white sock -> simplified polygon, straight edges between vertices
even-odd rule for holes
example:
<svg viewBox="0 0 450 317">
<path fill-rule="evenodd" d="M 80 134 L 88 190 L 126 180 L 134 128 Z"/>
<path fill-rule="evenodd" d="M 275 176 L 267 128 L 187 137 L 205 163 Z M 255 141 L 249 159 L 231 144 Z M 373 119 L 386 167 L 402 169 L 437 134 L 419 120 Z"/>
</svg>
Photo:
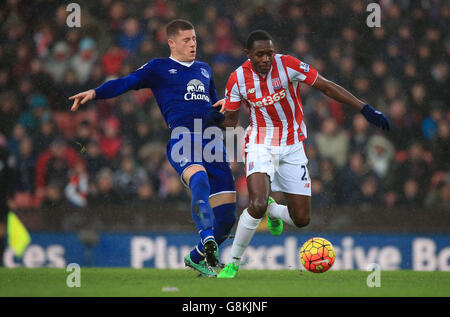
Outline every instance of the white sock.
<svg viewBox="0 0 450 317">
<path fill-rule="evenodd" d="M 239 265 L 242 256 L 246 248 L 250 242 L 261 220 L 262 219 L 256 219 L 249 215 L 249 214 L 246 208 L 242 213 L 239 220 L 231 250 L 231 254 L 232 260 L 235 265 Z"/>
<path fill-rule="evenodd" d="M 278 219 L 282 219 L 282 221 L 292 226 L 296 227 L 291 217 L 290 216 L 287 206 L 278 204 L 274 202 L 269 205 L 268 210 L 269 217 L 273 219 L 275 218 Z"/>
</svg>

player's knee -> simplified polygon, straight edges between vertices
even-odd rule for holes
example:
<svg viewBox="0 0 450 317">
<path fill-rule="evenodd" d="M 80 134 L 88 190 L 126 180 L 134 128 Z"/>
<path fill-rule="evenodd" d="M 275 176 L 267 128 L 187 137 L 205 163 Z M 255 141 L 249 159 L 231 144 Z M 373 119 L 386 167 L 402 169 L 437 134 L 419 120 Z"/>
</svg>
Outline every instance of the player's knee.
<svg viewBox="0 0 450 317">
<path fill-rule="evenodd" d="M 266 211 L 267 207 L 267 199 L 263 199 L 257 198 L 255 199 L 250 201 L 249 206 L 249 210 L 250 208 L 253 217 L 258 218 L 258 219 L 263 217 Z"/>
<path fill-rule="evenodd" d="M 307 226 L 310 222 L 310 215 L 308 214 L 302 214 L 298 215 L 299 214 L 292 216 L 292 219 L 295 225 L 299 228 Z"/>
</svg>

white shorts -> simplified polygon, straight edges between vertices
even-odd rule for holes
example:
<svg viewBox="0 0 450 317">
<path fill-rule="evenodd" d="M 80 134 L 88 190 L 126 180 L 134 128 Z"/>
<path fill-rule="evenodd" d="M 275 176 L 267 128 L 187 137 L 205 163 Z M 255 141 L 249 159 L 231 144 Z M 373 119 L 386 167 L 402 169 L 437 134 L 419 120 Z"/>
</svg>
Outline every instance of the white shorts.
<svg viewBox="0 0 450 317">
<path fill-rule="evenodd" d="M 262 144 L 247 144 L 244 150 L 245 154 L 245 168 L 247 177 L 252 174 L 257 172 L 262 173 L 266 173 L 270 178 L 272 191 L 278 191 L 286 193 L 311 196 L 311 182 L 307 166 L 308 161 L 304 149 L 303 142 L 287 146 L 269 146 Z"/>
</svg>

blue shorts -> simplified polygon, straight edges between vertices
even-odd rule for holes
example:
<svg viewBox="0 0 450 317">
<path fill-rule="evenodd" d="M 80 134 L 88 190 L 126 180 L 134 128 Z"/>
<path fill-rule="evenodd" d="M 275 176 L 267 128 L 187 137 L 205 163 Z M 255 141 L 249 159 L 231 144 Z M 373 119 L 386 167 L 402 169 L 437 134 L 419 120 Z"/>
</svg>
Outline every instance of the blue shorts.
<svg viewBox="0 0 450 317">
<path fill-rule="evenodd" d="M 200 165 L 204 167 L 208 175 L 210 187 L 210 197 L 220 193 L 235 192 L 235 182 L 226 153 L 225 146 L 222 139 L 213 141 L 197 138 L 192 135 L 185 140 L 191 140 L 190 144 L 186 143 L 180 143 L 181 139 L 171 139 L 167 145 L 167 157 L 170 163 L 180 176 L 181 181 L 187 188 L 187 185 L 182 178 L 183 173 L 186 168 L 192 165 Z"/>
</svg>

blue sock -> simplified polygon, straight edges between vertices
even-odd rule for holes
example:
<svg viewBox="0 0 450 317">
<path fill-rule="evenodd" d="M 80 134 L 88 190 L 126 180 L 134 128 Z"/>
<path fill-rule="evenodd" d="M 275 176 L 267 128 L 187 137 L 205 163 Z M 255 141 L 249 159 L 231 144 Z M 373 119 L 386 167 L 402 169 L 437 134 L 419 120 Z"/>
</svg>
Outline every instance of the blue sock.
<svg viewBox="0 0 450 317">
<path fill-rule="evenodd" d="M 214 235 L 216 242 L 220 245 L 224 241 L 225 241 L 229 234 L 236 220 L 236 203 L 229 203 L 227 204 L 220 205 L 213 208 L 214 216 L 214 226 L 213 224 L 214 231 Z"/>
<path fill-rule="evenodd" d="M 214 237 L 219 246 L 223 241 L 225 241 L 229 234 L 236 220 L 236 203 L 231 203 L 218 206 L 213 208 L 214 216 L 214 222 L 213 229 Z M 204 259 L 203 248 L 203 243 L 200 241 L 197 246 L 197 247 L 192 250 L 190 254 L 191 259 L 194 263 L 198 263 Z"/>
<path fill-rule="evenodd" d="M 214 238 L 213 231 L 213 215 L 212 210 L 209 204 L 209 200 L 210 190 L 209 181 L 206 172 L 201 171 L 194 174 L 190 179 L 189 184 L 191 191 L 192 195 L 191 206 L 191 214 L 194 221 L 200 234 L 201 240 L 204 244 L 208 240 Z"/>
</svg>

